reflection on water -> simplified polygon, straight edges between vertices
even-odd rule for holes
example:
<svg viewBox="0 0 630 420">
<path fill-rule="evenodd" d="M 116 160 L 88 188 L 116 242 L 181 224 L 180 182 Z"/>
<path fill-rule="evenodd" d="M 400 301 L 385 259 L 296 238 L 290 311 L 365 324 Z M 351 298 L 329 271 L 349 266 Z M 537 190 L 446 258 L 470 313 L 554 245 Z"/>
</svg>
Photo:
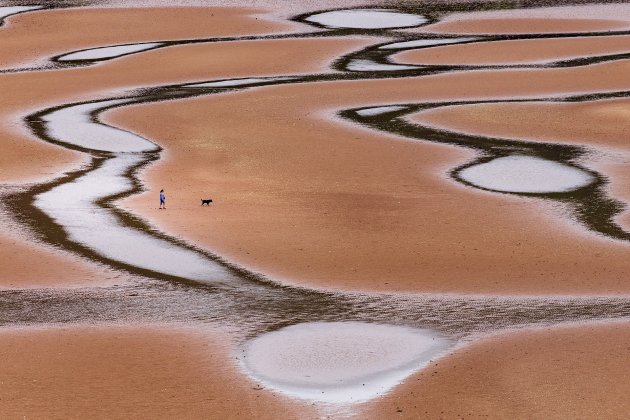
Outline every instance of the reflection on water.
<svg viewBox="0 0 630 420">
<path fill-rule="evenodd" d="M 460 177 L 471 184 L 490 190 L 520 193 L 553 193 L 573 191 L 593 183 L 596 179 L 589 173 L 577 168 L 556 162 L 529 156 L 513 155 L 494 159 L 487 162 L 467 167 L 459 172 Z"/>
<path fill-rule="evenodd" d="M 2 19 L 8 16 L 24 12 L 31 10 L 34 10 L 42 8 L 42 6 L 0 6 L 0 24 L 2 23 Z"/>
<path fill-rule="evenodd" d="M 380 355 L 405 349 L 389 347 L 388 333 L 401 334 L 397 343 L 409 339 L 414 350 L 426 346 L 428 354 L 400 353 L 382 372 L 371 371 L 370 353 L 358 358 L 363 365 L 340 360 L 340 368 L 348 368 L 350 382 L 375 375 L 375 388 L 353 394 L 356 400 L 400 379 L 396 372 L 427 363 L 423 357 L 442 346 L 427 345 L 427 335 L 392 326 L 403 326 L 434 331 L 448 344 L 469 339 L 476 334 L 508 328 L 576 321 L 625 318 L 630 317 L 630 298 L 580 297 L 521 297 L 332 293 L 279 286 L 244 271 L 237 271 L 199 251 L 149 229 L 145 224 L 115 209 L 108 200 L 138 191 L 134 170 L 158 156 L 159 147 L 138 135 L 99 123 L 95 115 L 104 108 L 145 100 L 157 100 L 213 93 L 223 88 L 239 88 L 302 81 L 307 77 L 251 77 L 165 87 L 144 96 L 70 105 L 37 116 L 28 122 L 43 139 L 92 153 L 95 164 L 81 173 L 34 193 L 34 208 L 29 201 L 15 212 L 31 213 L 44 212 L 33 226 L 41 231 L 60 229 L 68 236 L 54 243 L 125 270 L 134 281 L 125 286 L 63 290 L 0 290 L 0 324 L 135 322 L 213 323 L 230 326 L 240 333 L 243 341 L 258 336 L 246 348 L 255 353 L 258 344 L 276 347 L 279 335 L 285 351 L 297 349 L 295 342 L 336 342 L 344 351 L 330 347 L 332 357 L 337 354 L 357 356 L 364 350 L 373 350 Z M 540 177 L 535 183 L 540 194 L 581 188 L 578 195 L 566 194 L 547 198 L 563 200 L 587 210 L 596 205 L 598 218 L 588 219 L 589 211 L 575 210 L 588 227 L 620 238 L 626 233 L 615 231 L 608 222 L 617 209 L 602 193 L 603 180 L 573 164 L 585 151 L 575 147 L 510 141 L 448 133 L 414 125 L 401 118 L 404 114 L 439 104 L 401 105 L 363 107 L 342 114 L 360 124 L 420 139 L 471 148 L 481 152 L 483 160 L 453 171 L 453 178 L 461 180 L 481 169 L 486 173 L 467 182 L 481 186 L 489 176 L 496 182 L 498 172 L 513 171 L 509 186 L 493 184 L 497 191 L 532 192 L 531 186 L 523 189 L 524 178 L 519 173 L 537 166 Z M 371 47 L 345 57 L 340 69 L 358 72 L 333 75 L 339 78 L 393 77 L 391 71 L 412 70 L 419 76 L 453 69 L 436 66 L 407 66 L 388 63 L 387 55 L 406 48 L 418 48 L 473 41 L 480 38 L 449 38 L 439 39 L 419 39 Z M 369 29 L 416 26 L 429 22 L 427 18 L 414 14 L 378 9 L 358 9 L 318 13 L 303 20 L 332 28 Z M 101 60 L 161 46 L 160 42 L 84 50 L 64 56 L 66 60 Z M 264 364 L 245 362 L 252 372 L 270 383 L 296 383 L 296 371 L 284 371 L 280 377 L 271 377 Z M 311 381 L 322 385 L 339 378 L 328 374 L 312 366 Z M 514 161 L 516 153 L 529 155 L 520 170 Z M 345 398 L 346 390 L 330 394 L 333 401 Z M 336 322 L 360 322 L 347 331 Z M 388 331 L 383 337 L 371 341 L 382 328 Z M 351 353 L 357 342 L 365 344 Z"/>
<path fill-rule="evenodd" d="M 224 267 L 191 250 L 153 236 L 146 232 L 127 226 L 108 209 L 95 204 L 107 197 L 120 194 L 132 189 L 131 180 L 125 175 L 134 167 L 141 164 L 146 160 L 146 156 L 139 154 L 120 154 L 103 162 L 100 166 L 71 182 L 62 184 L 36 196 L 35 205 L 43 211 L 66 231 L 69 240 L 86 247 L 106 258 L 120 263 L 145 269 L 158 273 L 204 282 L 226 281 L 232 277 Z"/>
<path fill-rule="evenodd" d="M 405 65 L 396 64 L 380 63 L 367 59 L 352 59 L 346 65 L 345 69 L 349 71 L 374 72 L 385 71 L 395 71 L 412 70 L 421 68 L 421 66 Z"/>
<path fill-rule="evenodd" d="M 338 10 L 314 14 L 304 19 L 305 21 L 318 24 L 326 27 L 333 28 L 370 29 L 381 29 L 419 26 L 427 22 L 427 19 L 422 16 L 399 12 L 394 10 L 372 9 L 350 9 L 348 10 Z"/>
<path fill-rule="evenodd" d="M 463 37 L 461 38 L 451 38 L 429 39 L 422 39 L 409 41 L 397 42 L 380 46 L 379 49 L 413 49 L 425 47 L 430 47 L 451 44 L 457 43 L 461 43 L 473 41 L 482 39 L 478 37 Z"/>
<path fill-rule="evenodd" d="M 365 108 L 357 110 L 356 114 L 363 117 L 381 115 L 386 113 L 400 111 L 407 107 L 401 106 L 380 106 L 382 107 L 377 107 Z"/>
<path fill-rule="evenodd" d="M 243 87 L 248 87 L 266 84 L 272 84 L 276 82 L 295 80 L 295 77 L 269 77 L 265 78 L 250 78 L 230 79 L 218 81 L 182 85 L 185 87 L 198 88 L 220 88 Z"/>
<path fill-rule="evenodd" d="M 245 343 L 242 352 L 236 352 L 246 371 L 260 383 L 289 395 L 304 399 L 335 403 L 359 402 L 371 399 L 386 392 L 446 350 L 452 343 L 430 331 L 398 326 L 353 322 L 317 322 L 299 324 L 261 335 Z"/>
<path fill-rule="evenodd" d="M 133 53 L 144 51 L 158 47 L 163 46 L 165 43 L 140 43 L 136 44 L 132 44 L 111 46 L 88 49 L 67 54 L 57 57 L 57 61 L 99 61 L 114 58 Z"/>
<path fill-rule="evenodd" d="M 115 99 L 74 105 L 47 112 L 40 117 L 44 124 L 44 128 L 49 136 L 60 143 L 94 151 L 119 152 L 137 152 L 156 151 L 160 148 L 153 143 L 141 137 L 130 132 L 98 123 L 92 115 L 105 108 L 129 103 L 131 99 Z"/>
</svg>

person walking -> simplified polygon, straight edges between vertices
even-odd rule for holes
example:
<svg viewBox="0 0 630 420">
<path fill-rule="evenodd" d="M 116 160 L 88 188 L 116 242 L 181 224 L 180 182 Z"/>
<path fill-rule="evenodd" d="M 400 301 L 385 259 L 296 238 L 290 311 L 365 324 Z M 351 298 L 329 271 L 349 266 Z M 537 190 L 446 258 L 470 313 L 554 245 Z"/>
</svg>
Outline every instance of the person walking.
<svg viewBox="0 0 630 420">
<path fill-rule="evenodd" d="M 160 192 L 160 197 L 159 195 L 160 201 L 160 205 L 159 209 L 166 209 L 165 202 L 166 199 L 165 196 L 163 188 Z"/>
</svg>

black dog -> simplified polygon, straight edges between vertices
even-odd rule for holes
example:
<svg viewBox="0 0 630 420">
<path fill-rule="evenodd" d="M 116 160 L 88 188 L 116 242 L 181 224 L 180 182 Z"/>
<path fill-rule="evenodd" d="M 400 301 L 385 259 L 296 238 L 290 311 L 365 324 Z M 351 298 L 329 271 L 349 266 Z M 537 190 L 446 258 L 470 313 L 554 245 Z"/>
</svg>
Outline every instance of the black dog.
<svg viewBox="0 0 630 420">
<path fill-rule="evenodd" d="M 201 199 L 201 205 L 203 206 L 205 204 L 209 206 L 209 204 L 214 200 L 210 199 Z"/>
</svg>

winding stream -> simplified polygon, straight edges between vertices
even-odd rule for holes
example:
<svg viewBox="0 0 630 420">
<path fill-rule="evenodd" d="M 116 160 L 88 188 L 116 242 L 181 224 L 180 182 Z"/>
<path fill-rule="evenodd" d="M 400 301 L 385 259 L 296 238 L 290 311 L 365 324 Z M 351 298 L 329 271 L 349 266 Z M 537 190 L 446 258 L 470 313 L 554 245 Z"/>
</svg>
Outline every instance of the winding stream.
<svg viewBox="0 0 630 420">
<path fill-rule="evenodd" d="M 241 360 L 244 370 L 268 386 L 298 398 L 339 403 L 363 401 L 384 393 L 432 360 L 479 336 L 503 329 L 581 321 L 629 318 L 630 298 L 622 297 L 419 295 L 326 292 L 286 286 L 153 229 L 140 219 L 115 207 L 116 200 L 142 190 L 136 172 L 160 157 L 161 148 L 149 139 L 99 122 L 99 112 L 129 104 L 214 94 L 266 85 L 332 80 L 419 76 L 472 69 L 481 66 L 417 66 L 390 63 L 388 56 L 404 50 L 522 37 L 428 37 L 416 34 L 402 40 L 392 33 L 392 43 L 374 45 L 340 58 L 332 67 L 341 74 L 223 79 L 159 87 L 125 96 L 90 102 L 62 104 L 25 118 L 34 133 L 43 140 L 91 155 L 90 166 L 52 182 L 8 195 L 7 202 L 13 214 L 49 243 L 121 270 L 134 279 L 131 285 L 70 290 L 6 290 L 0 292 L 0 323 L 4 325 L 27 325 L 44 323 L 135 322 L 215 323 L 239 328 L 247 355 Z M 431 108 L 460 104 L 502 102 L 489 100 L 379 105 L 340 111 L 342 117 L 354 123 L 421 141 L 437 142 L 475 150 L 479 157 L 451 171 L 451 180 L 468 187 L 558 202 L 569 207 L 573 218 L 585 228 L 615 240 L 630 241 L 630 234 L 612 221 L 624 206 L 605 193 L 606 178 L 579 163 L 590 150 L 576 146 L 492 138 L 443 131 L 411 123 L 404 116 Z M 323 12 L 295 18 L 326 29 L 321 36 L 370 32 L 379 37 L 392 28 L 423 25 L 435 21 L 435 11 L 413 14 L 402 10 L 362 9 Z M 51 60 L 69 65 L 86 65 L 184 42 L 159 42 L 72 51 Z M 628 58 L 630 53 L 567 60 L 523 67 L 579 66 Z M 325 371 L 313 353 L 297 351 L 297 341 L 315 351 L 327 344 L 326 353 L 341 369 Z M 368 356 L 347 360 L 341 356 L 355 353 L 359 342 L 361 350 L 376 356 L 391 355 L 378 371 Z M 542 98 L 538 100 L 588 101 L 604 97 L 630 96 L 626 91 L 564 98 Z M 392 339 L 407 344 L 392 354 Z M 308 381 L 296 374 L 307 366 L 311 375 Z M 315 36 L 310 32 L 293 37 Z M 195 40 L 219 43 L 226 40 Z M 484 66 L 490 69 L 513 66 Z M 270 349 L 279 350 L 272 358 Z"/>
</svg>

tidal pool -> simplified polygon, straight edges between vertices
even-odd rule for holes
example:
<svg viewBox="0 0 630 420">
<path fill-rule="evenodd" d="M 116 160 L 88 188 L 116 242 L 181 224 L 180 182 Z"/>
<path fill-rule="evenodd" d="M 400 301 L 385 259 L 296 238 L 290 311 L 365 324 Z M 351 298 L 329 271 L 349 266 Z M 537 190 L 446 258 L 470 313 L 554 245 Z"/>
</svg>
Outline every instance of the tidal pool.
<svg viewBox="0 0 630 420">
<path fill-rule="evenodd" d="M 57 58 L 58 61 L 99 61 L 119 57 L 124 55 L 147 50 L 164 45 L 163 43 L 142 43 L 140 44 L 135 44 L 111 46 L 88 49 L 63 55 Z"/>
<path fill-rule="evenodd" d="M 64 107 L 46 114 L 41 117 L 48 135 L 58 141 L 91 150 L 119 153 L 124 152 L 139 152 L 156 151 L 160 148 L 153 143 L 133 133 L 96 122 L 92 115 L 104 108 L 129 103 L 130 99 L 113 99 Z"/>
<path fill-rule="evenodd" d="M 185 87 L 201 88 L 227 88 L 243 86 L 252 86 L 282 81 L 293 80 L 297 78 L 291 77 L 269 77 L 267 78 L 249 78 L 233 79 L 223 80 L 211 82 L 197 83 L 193 84 L 185 85 Z"/>
<path fill-rule="evenodd" d="M 393 112 L 398 111 L 405 109 L 405 106 L 381 106 L 379 107 L 374 107 L 361 109 L 356 111 L 356 114 L 363 117 L 374 116 L 384 114 L 389 112 Z"/>
<path fill-rule="evenodd" d="M 386 392 L 449 348 L 452 342 L 428 330 L 389 325 L 358 322 L 313 322 L 294 325 L 260 335 L 245 344 L 239 356 L 247 372 L 255 379 L 265 385 L 288 395 L 304 399 L 334 403 L 358 402 L 368 400 Z"/>
<path fill-rule="evenodd" d="M 379 47 L 379 49 L 409 49 L 427 47 L 437 46 L 451 44 L 461 43 L 471 41 L 479 40 L 481 38 L 475 37 L 467 37 L 463 38 L 458 38 L 436 39 L 425 39 L 409 41 L 398 42 L 384 45 Z"/>
<path fill-rule="evenodd" d="M 49 216 L 64 229 L 70 240 L 88 248 L 100 255 L 124 264 L 172 276 L 182 277 L 202 282 L 211 282 L 224 281 L 231 277 L 226 268 L 198 253 L 154 236 L 149 233 L 123 225 L 111 211 L 96 204 L 101 199 L 128 191 L 132 188 L 131 180 L 127 176 L 127 172 L 135 166 L 142 163 L 147 157 L 142 154 L 121 154 L 103 162 L 101 166 L 71 182 L 63 184 L 36 196 L 35 205 Z"/>
<path fill-rule="evenodd" d="M 347 10 L 338 10 L 320 13 L 309 16 L 304 20 L 332 28 L 371 29 L 384 29 L 391 28 L 412 27 L 422 25 L 428 21 L 424 16 L 398 12 L 394 10 L 380 9 L 349 9 Z"/>
<path fill-rule="evenodd" d="M 31 10 L 41 9 L 43 7 L 41 6 L 0 6 L 0 24 L 2 20 L 2 19 L 8 16 L 19 13 Z"/>
<path fill-rule="evenodd" d="M 494 159 L 488 162 L 468 167 L 458 173 L 460 178 L 476 186 L 486 189 L 498 191 L 520 193 L 556 193 L 572 191 L 588 185 L 595 181 L 594 176 L 583 170 L 564 164 L 536 157 L 526 156 L 508 156 Z"/>
</svg>

